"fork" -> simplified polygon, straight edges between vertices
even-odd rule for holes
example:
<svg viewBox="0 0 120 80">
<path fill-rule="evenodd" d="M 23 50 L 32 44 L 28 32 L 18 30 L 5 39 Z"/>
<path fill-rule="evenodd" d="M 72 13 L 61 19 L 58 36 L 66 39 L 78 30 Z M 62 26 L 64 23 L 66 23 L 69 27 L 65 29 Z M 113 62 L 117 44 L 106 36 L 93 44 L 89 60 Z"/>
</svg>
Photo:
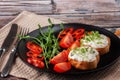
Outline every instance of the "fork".
<svg viewBox="0 0 120 80">
<path fill-rule="evenodd" d="M 15 58 L 16 53 L 17 49 L 18 42 L 21 40 L 17 37 L 19 36 L 16 36 L 11 47 L 11 50 L 9 58 L 7 62 L 1 72 L 1 77 L 7 77 L 10 71 Z M 27 28 L 23 28 L 19 27 L 18 31 L 19 33 L 18 34 L 22 36 L 26 35 L 29 31 L 29 29 Z"/>
</svg>

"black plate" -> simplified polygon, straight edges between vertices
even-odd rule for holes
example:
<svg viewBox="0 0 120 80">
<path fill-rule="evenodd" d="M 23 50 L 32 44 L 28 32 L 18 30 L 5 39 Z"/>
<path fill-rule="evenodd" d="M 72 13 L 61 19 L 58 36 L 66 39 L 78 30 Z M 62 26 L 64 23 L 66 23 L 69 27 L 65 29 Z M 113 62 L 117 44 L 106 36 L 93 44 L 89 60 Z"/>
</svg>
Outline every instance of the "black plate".
<svg viewBox="0 0 120 80">
<path fill-rule="evenodd" d="M 92 70 L 78 70 L 73 68 L 69 71 L 61 74 L 78 74 L 89 73 L 98 71 L 103 69 L 109 66 L 115 62 L 120 55 L 120 48 L 119 50 L 120 46 L 120 39 L 115 35 L 109 31 L 99 27 L 88 25 L 75 23 L 71 23 L 69 24 L 64 24 L 65 28 L 68 27 L 74 27 L 75 29 L 79 28 L 83 28 L 87 31 L 96 30 L 105 35 L 109 37 L 110 37 L 111 41 L 111 44 L 109 53 L 105 54 L 106 55 L 101 56 L 100 61 L 97 68 Z M 26 60 L 27 58 L 26 53 L 27 49 L 25 45 L 28 40 L 21 40 L 18 45 L 17 50 L 18 48 L 18 55 L 23 61 L 24 62 L 28 65 L 39 71 L 44 71 L 44 72 L 48 71 L 46 72 L 51 72 L 55 73 L 52 68 L 51 66 L 49 69 L 44 68 L 46 69 L 41 69 L 37 68 L 32 65 L 29 64 Z M 59 24 L 56 24 L 53 28 L 54 31 L 55 29 L 55 35 L 57 35 L 61 29 L 61 28 Z M 39 32 L 38 28 L 37 30 L 35 30 L 28 34 L 28 35 L 36 37 L 39 33 Z M 42 28 L 43 31 L 46 31 L 47 29 L 47 27 Z"/>
</svg>

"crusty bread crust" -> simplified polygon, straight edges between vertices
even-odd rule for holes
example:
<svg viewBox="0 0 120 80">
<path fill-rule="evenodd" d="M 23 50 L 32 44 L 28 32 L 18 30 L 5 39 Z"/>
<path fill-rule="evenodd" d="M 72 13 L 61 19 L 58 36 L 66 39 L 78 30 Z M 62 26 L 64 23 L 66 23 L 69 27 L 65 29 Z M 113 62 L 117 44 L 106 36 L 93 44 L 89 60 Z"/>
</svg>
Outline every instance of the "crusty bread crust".
<svg viewBox="0 0 120 80">
<path fill-rule="evenodd" d="M 108 43 L 108 45 L 106 47 L 102 48 L 96 48 L 96 50 L 100 53 L 98 54 L 103 55 L 109 52 L 110 47 L 111 43 L 111 41 L 109 37 L 107 37 Z"/>
<path fill-rule="evenodd" d="M 91 62 L 84 61 L 80 61 L 74 60 L 68 57 L 68 61 L 72 64 L 71 65 L 77 69 L 84 70 L 88 70 L 96 68 L 98 63 L 99 63 L 100 58 L 99 53 L 96 57 L 96 60 L 95 60 Z"/>
</svg>

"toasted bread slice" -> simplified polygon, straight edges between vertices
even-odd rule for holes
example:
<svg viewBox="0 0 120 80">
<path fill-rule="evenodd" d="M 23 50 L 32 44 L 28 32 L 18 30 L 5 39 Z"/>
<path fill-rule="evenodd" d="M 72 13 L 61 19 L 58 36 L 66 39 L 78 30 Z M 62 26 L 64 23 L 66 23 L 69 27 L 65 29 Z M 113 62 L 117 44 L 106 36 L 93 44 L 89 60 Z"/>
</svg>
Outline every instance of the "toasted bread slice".
<svg viewBox="0 0 120 80">
<path fill-rule="evenodd" d="M 107 37 L 108 43 L 108 45 L 102 48 L 96 48 L 97 52 L 98 51 L 100 55 L 103 55 L 109 52 L 110 47 L 111 43 L 111 41 L 109 37 Z"/>
<path fill-rule="evenodd" d="M 68 56 L 68 60 L 71 64 L 71 65 L 77 69 L 84 70 L 88 70 L 96 68 L 98 63 L 99 63 L 100 57 L 99 53 L 96 49 L 89 46 L 84 46 L 77 48 L 71 51 L 70 52 Z"/>
<path fill-rule="evenodd" d="M 81 40 L 82 43 L 85 47 L 87 45 L 92 47 L 96 49 L 99 53 L 100 55 L 104 55 L 104 54 L 108 53 L 110 48 L 111 42 L 110 38 L 103 34 L 99 34 L 99 37 L 95 38 L 93 37 L 92 39 L 91 35 L 90 35 L 86 37 L 90 40 L 88 41 L 86 38 L 85 36 L 85 38 Z"/>
<path fill-rule="evenodd" d="M 71 64 L 71 65 L 77 69 L 84 70 L 88 70 L 95 69 L 97 66 L 99 62 L 100 58 L 99 54 L 97 55 L 95 60 L 91 62 L 83 61 L 79 61 L 72 59 L 69 57 L 68 56 L 68 60 Z"/>
</svg>

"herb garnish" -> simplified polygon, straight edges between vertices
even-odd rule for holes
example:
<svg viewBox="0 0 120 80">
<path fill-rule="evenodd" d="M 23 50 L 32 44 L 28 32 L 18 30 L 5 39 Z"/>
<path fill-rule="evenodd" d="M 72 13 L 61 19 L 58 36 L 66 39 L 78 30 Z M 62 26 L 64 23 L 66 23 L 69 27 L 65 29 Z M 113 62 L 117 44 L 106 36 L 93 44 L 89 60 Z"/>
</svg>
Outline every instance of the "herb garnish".
<svg viewBox="0 0 120 80">
<path fill-rule="evenodd" d="M 88 34 L 86 31 L 86 35 L 83 39 L 89 42 L 92 41 L 97 40 L 95 39 L 100 40 L 101 39 L 100 34 L 98 31 L 91 31 L 91 34 Z"/>
<path fill-rule="evenodd" d="M 34 40 L 31 40 L 37 44 L 42 47 L 43 51 L 43 53 L 39 56 L 44 56 L 44 60 L 47 68 L 49 68 L 49 65 L 48 67 L 50 59 L 54 57 L 55 55 L 59 53 L 59 49 L 60 49 L 58 41 L 58 37 L 57 39 L 54 34 L 53 35 L 54 31 L 52 28 L 54 25 L 51 21 L 49 17 L 48 22 L 51 24 L 48 26 L 48 30 L 46 32 L 42 32 L 40 24 L 38 24 L 39 28 L 39 35 L 37 37 L 27 36 L 29 35 L 24 36 L 20 36 L 19 34 L 20 39 L 23 39 L 30 38 Z M 63 29 L 63 24 L 61 24 L 60 25 Z"/>
</svg>

